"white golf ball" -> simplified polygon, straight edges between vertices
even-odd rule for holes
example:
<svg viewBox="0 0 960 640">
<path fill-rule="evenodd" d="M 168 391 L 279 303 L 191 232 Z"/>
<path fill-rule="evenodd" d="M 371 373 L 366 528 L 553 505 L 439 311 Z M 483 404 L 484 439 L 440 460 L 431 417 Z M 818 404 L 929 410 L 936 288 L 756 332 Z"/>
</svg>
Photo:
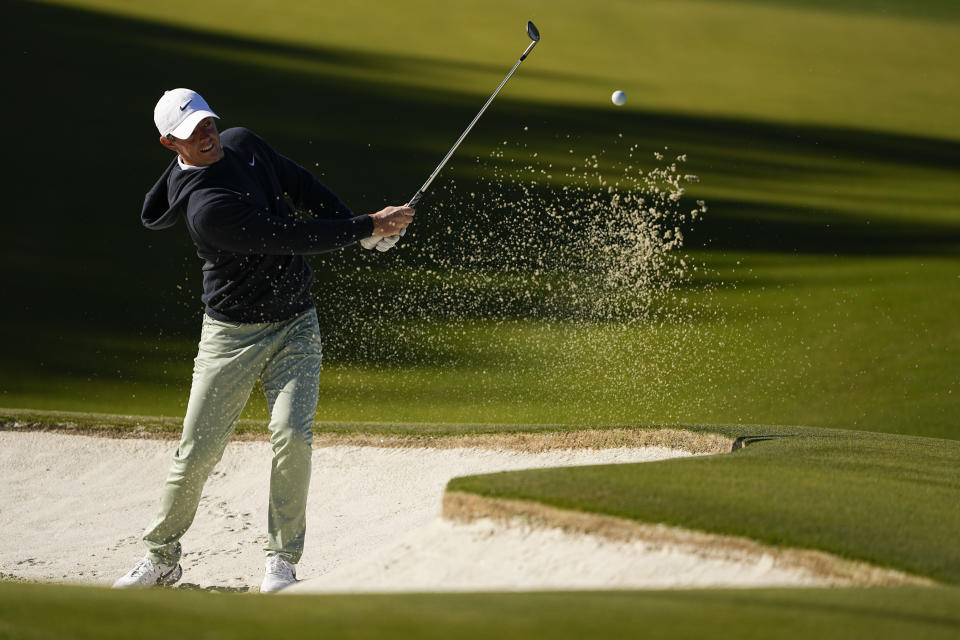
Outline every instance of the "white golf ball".
<svg viewBox="0 0 960 640">
<path fill-rule="evenodd" d="M 617 106 L 621 106 L 625 104 L 627 98 L 625 91 L 618 90 L 612 93 L 611 99 L 613 103 Z"/>
</svg>

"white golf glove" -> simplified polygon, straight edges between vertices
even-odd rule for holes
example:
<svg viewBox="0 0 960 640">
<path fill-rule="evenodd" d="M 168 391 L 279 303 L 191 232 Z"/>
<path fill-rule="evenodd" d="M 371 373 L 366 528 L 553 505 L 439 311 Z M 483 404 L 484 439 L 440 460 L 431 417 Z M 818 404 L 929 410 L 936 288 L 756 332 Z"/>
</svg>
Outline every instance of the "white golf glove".
<svg viewBox="0 0 960 640">
<path fill-rule="evenodd" d="M 364 249 L 369 250 L 373 250 L 382 238 L 378 236 L 369 236 L 371 237 L 364 238 L 359 241 L 359 243 Z"/>
<path fill-rule="evenodd" d="M 399 240 L 401 236 L 399 235 L 390 236 L 381 238 L 379 242 L 375 246 L 376 250 L 383 252 L 387 251 L 395 246 Z"/>
<path fill-rule="evenodd" d="M 400 234 L 386 237 L 372 236 L 360 240 L 359 242 L 364 249 L 371 250 L 375 249 L 381 252 L 385 252 L 394 247 L 402 236 L 405 235 L 406 229 L 402 229 Z"/>
</svg>

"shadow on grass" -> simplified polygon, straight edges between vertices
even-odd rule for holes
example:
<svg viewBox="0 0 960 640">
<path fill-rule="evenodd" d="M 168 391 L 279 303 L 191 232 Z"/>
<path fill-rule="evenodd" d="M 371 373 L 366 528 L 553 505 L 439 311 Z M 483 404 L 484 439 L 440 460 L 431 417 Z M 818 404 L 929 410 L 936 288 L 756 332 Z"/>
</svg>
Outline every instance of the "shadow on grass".
<svg viewBox="0 0 960 640">
<path fill-rule="evenodd" d="M 936 21 L 946 20 L 951 21 L 960 19 L 960 7 L 952 0 L 925 0 L 907 3 L 891 2 L 884 0 L 776 0 L 737 0 L 741 3 L 748 3 L 788 5 L 803 9 L 852 14 L 859 14 L 865 17 L 877 16 L 882 17 L 900 17 Z"/>
<path fill-rule="evenodd" d="M 820 208 L 720 199 L 710 199 L 710 215 L 705 216 L 687 236 L 688 246 L 695 248 L 742 251 L 765 251 L 792 254 L 870 256 L 953 256 L 960 245 L 960 224 L 930 221 L 916 221 L 906 217 L 900 219 L 872 220 L 862 215 L 847 214 Z"/>
<path fill-rule="evenodd" d="M 737 451 L 754 444 L 765 442 L 782 438 L 787 438 L 796 437 L 796 434 L 783 434 L 775 435 L 770 434 L 766 435 L 746 435 L 736 437 L 731 447 L 731 451 Z"/>
<path fill-rule="evenodd" d="M 194 331 L 200 309 L 200 264 L 182 226 L 165 233 L 146 232 L 138 219 L 143 195 L 169 160 L 148 117 L 162 89 L 186 85 L 200 90 L 223 116 L 223 126 L 246 125 L 266 136 L 280 151 L 310 168 L 360 213 L 405 200 L 417 188 L 482 101 L 486 86 L 471 96 L 409 85 L 390 77 L 402 69 L 427 79 L 450 73 L 501 74 L 500 66 L 392 56 L 254 40 L 33 3 L 8 3 L 5 35 L 12 108 L 4 120 L 23 124 L 7 132 L 8 143 L 19 151 L 6 196 L 13 215 L 3 216 L 0 228 L 10 244 L 0 262 L 10 301 L 2 321 L 30 333 L 31 326 L 87 328 L 138 335 L 144 325 L 187 334 Z M 330 265 L 318 277 L 319 304 L 332 299 L 339 315 L 359 322 L 370 312 L 362 300 L 381 286 L 384 271 L 436 265 L 463 270 L 457 229 L 470 228 L 476 237 L 490 237 L 485 248 L 515 245 L 518 237 L 545 232 L 535 215 L 516 227 L 502 210 L 481 217 L 436 193 L 441 183 L 459 194 L 491 187 L 489 176 L 537 152 L 544 161 L 562 163 L 596 152 L 613 161 L 617 145 L 635 144 L 643 151 L 667 147 L 691 155 L 690 169 L 703 177 L 703 189 L 729 193 L 710 198 L 710 213 L 689 236 L 689 247 L 851 255 L 955 255 L 960 239 L 960 223 L 913 218 L 908 212 L 937 206 L 956 213 L 957 189 L 949 173 L 959 166 L 960 142 L 827 127 L 798 126 L 650 112 L 624 112 L 515 101 L 504 95 L 489 112 L 424 202 L 410 242 L 416 248 L 373 261 L 352 249 L 314 263 Z M 839 180 L 878 190 L 905 170 L 922 180 L 896 195 L 906 214 L 867 220 L 874 202 L 830 197 Z M 505 139 L 511 142 L 502 158 L 476 163 Z M 545 203 L 555 195 L 555 184 L 530 187 Z M 536 299 L 508 311 L 519 318 L 536 310 Z M 517 195 L 507 189 L 494 195 L 507 204 Z M 765 191 L 750 192 L 751 181 L 767 184 Z M 522 73 L 547 76 L 534 67 Z M 693 185 L 691 199 L 703 195 Z"/>
</svg>

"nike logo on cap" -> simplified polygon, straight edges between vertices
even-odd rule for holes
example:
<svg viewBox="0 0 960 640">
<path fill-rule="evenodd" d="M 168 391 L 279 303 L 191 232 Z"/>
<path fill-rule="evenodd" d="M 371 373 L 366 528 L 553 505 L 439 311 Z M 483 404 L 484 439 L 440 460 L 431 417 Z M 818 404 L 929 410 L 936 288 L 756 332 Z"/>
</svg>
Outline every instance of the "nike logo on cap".
<svg viewBox="0 0 960 640">
<path fill-rule="evenodd" d="M 181 111 L 185 110 L 188 105 L 192 102 L 192 98 L 181 104 L 180 107 L 179 107 Z"/>
</svg>

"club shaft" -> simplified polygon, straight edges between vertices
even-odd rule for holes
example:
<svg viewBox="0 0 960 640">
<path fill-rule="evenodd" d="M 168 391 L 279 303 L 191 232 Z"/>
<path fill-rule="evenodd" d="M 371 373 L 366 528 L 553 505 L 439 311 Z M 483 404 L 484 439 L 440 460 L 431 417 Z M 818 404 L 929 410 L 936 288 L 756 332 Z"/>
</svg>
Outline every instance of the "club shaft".
<svg viewBox="0 0 960 640">
<path fill-rule="evenodd" d="M 469 133 L 500 91 L 537 43 L 537 41 L 532 41 L 520 58 L 491 95 L 483 106 L 466 128 L 423 185 L 408 203 L 412 208 L 416 204 L 465 138 Z"/>
</svg>

